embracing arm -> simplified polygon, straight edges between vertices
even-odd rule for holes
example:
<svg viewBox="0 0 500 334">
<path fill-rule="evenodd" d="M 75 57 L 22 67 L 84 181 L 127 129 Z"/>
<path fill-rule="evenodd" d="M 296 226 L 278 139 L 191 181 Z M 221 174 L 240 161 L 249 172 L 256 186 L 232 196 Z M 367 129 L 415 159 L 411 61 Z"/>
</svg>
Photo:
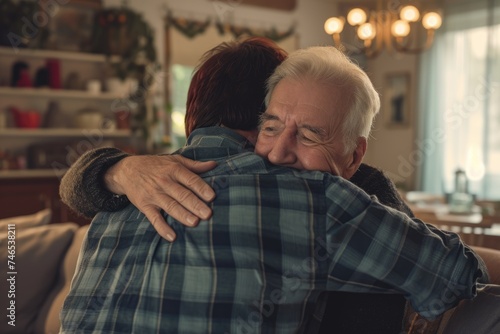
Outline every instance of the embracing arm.
<svg viewBox="0 0 500 334">
<path fill-rule="evenodd" d="M 119 196 L 108 190 L 104 182 L 104 175 L 109 168 L 129 155 L 121 150 L 114 148 L 98 148 L 87 152 L 80 157 L 70 168 L 62 178 L 59 191 L 63 202 L 76 212 L 90 218 L 100 211 L 116 211 L 121 209 L 130 203 L 126 196 Z"/>
<path fill-rule="evenodd" d="M 369 195 L 373 195 L 377 197 L 378 201 L 382 204 L 390 207 L 406 214 L 411 218 L 415 218 L 413 213 L 401 196 L 397 190 L 393 182 L 385 175 L 383 171 L 369 165 L 362 163 L 358 170 L 349 181 L 365 191 Z M 490 272 L 495 266 L 492 265 L 491 258 L 486 255 L 488 261 L 482 262 L 480 264 L 482 270 L 486 271 L 485 269 L 488 268 Z M 440 234 L 441 230 L 431 224 L 427 224 L 427 227 L 432 231 Z M 474 251 L 480 256 L 486 253 L 483 250 L 473 247 Z M 488 283 L 488 275 L 485 275 L 478 280 L 482 283 Z"/>
<path fill-rule="evenodd" d="M 115 148 L 99 148 L 86 153 L 72 165 L 61 181 L 60 192 L 63 201 L 76 211 L 89 217 L 93 217 L 98 211 L 116 211 L 121 209 L 131 202 L 147 217 L 161 236 L 172 242 L 175 238 L 175 233 L 166 223 L 161 213 L 162 209 L 175 219 L 188 226 L 195 226 L 202 219 L 209 219 L 212 210 L 204 203 L 212 200 L 215 196 L 214 191 L 195 173 L 203 173 L 215 167 L 216 162 L 203 162 L 193 161 L 179 155 L 149 156 L 131 156 Z"/>
<path fill-rule="evenodd" d="M 375 195 L 379 202 L 392 208 L 405 213 L 412 218 L 415 218 L 414 214 L 405 202 L 397 190 L 393 182 L 381 170 L 366 164 L 361 164 L 356 172 L 349 181 L 365 191 L 369 195 Z M 498 284 L 500 281 L 500 270 L 498 270 L 498 262 L 500 258 L 500 252 L 496 253 L 482 247 L 471 246 L 472 249 L 482 258 L 492 277 L 492 283 Z M 488 279 L 487 274 L 479 280 L 483 283 L 487 283 Z M 429 230 L 436 231 L 439 229 L 432 225 L 428 224 Z"/>
<path fill-rule="evenodd" d="M 327 195 L 333 204 L 329 209 L 330 224 L 328 228 L 327 241 L 333 255 L 333 261 L 329 268 L 331 289 L 341 289 L 348 291 L 372 291 L 394 289 L 404 293 L 406 298 L 410 300 L 414 309 L 426 318 L 432 319 L 455 305 L 462 299 L 472 299 L 476 294 L 477 283 L 482 279 L 488 281 L 488 273 L 482 259 L 463 243 L 457 234 L 433 228 L 417 219 L 410 219 L 406 214 L 387 207 L 369 198 L 363 193 L 353 188 L 346 192 L 349 185 L 339 182 L 340 188 L 330 187 Z"/>
</svg>

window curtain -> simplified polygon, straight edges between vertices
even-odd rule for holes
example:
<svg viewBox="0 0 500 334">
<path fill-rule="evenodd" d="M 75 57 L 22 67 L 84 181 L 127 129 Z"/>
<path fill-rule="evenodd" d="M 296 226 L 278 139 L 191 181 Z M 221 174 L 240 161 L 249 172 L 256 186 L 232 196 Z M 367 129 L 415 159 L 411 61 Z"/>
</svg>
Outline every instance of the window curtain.
<svg viewBox="0 0 500 334">
<path fill-rule="evenodd" d="M 454 189 L 455 170 L 461 169 L 466 172 L 469 180 L 469 191 L 481 198 L 490 199 L 500 199 L 500 0 L 481 0 L 457 4 L 444 9 L 443 26 L 436 33 L 434 44 L 430 50 L 421 56 L 418 110 L 419 108 L 419 145 L 424 157 L 419 177 L 421 190 L 436 194 L 451 193 Z"/>
</svg>

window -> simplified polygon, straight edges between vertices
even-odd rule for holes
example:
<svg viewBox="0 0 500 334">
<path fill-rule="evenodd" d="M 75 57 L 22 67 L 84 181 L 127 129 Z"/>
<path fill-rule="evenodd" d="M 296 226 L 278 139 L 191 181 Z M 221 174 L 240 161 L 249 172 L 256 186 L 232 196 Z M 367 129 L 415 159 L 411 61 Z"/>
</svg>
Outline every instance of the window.
<svg viewBox="0 0 500 334">
<path fill-rule="evenodd" d="M 185 125 L 184 121 L 186 110 L 186 105 L 187 95 L 194 67 L 175 64 L 171 66 L 172 76 L 172 145 L 174 150 L 184 145 L 186 141 L 185 132 Z"/>
<path fill-rule="evenodd" d="M 420 86 L 421 144 L 426 148 L 421 177 L 423 190 L 435 193 L 452 192 L 454 188 L 454 176 L 457 169 L 465 170 L 469 180 L 469 191 L 481 198 L 499 200 L 500 194 L 500 0 L 472 2 L 450 8 L 445 16 L 443 29 L 438 32 L 433 48 L 422 57 Z"/>
</svg>

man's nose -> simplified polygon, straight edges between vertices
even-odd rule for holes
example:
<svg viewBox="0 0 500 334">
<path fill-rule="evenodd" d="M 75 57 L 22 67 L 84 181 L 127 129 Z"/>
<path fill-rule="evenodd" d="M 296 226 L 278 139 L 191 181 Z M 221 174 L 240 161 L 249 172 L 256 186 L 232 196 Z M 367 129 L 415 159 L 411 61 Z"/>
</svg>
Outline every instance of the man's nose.
<svg viewBox="0 0 500 334">
<path fill-rule="evenodd" d="M 293 165 L 297 160 L 296 153 L 296 136 L 294 131 L 289 131 L 285 130 L 279 135 L 272 148 L 268 155 L 268 160 L 272 163 L 278 165 Z"/>
</svg>

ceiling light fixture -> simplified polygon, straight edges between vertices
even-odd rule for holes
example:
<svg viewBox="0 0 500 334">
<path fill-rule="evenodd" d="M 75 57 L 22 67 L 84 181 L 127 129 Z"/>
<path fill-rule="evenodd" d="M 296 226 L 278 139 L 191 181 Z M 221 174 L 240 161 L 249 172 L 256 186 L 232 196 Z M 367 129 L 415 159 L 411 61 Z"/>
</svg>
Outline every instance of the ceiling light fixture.
<svg viewBox="0 0 500 334">
<path fill-rule="evenodd" d="M 435 10 L 424 11 L 413 5 L 400 6 L 395 9 L 390 9 L 390 3 L 379 0 L 377 4 L 377 9 L 373 9 L 357 7 L 350 9 L 346 17 L 331 17 L 325 21 L 324 28 L 326 33 L 332 35 L 335 46 L 345 52 L 358 54 L 363 53 L 370 58 L 377 56 L 383 49 L 404 53 L 419 53 L 427 49 L 432 45 L 435 31 L 442 25 L 441 15 Z M 346 25 L 346 19 L 348 24 L 354 28 L 358 40 L 363 44 L 359 47 L 343 42 L 340 35 Z M 421 36 L 424 31 L 425 36 Z"/>
</svg>

